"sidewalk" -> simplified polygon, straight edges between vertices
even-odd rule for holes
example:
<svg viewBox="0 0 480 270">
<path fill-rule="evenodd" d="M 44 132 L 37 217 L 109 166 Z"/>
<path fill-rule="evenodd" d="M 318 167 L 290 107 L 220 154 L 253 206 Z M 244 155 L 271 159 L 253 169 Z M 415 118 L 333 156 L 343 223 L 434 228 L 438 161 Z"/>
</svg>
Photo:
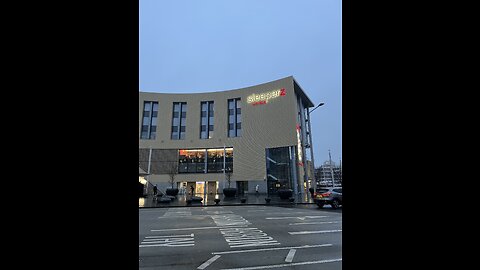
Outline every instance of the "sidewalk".
<svg viewBox="0 0 480 270">
<path fill-rule="evenodd" d="M 221 194 L 214 195 L 210 194 L 208 195 L 198 194 L 198 196 L 203 198 L 202 203 L 194 202 L 190 204 L 187 204 L 187 200 L 192 196 L 184 194 L 182 195 L 177 195 L 173 201 L 164 203 L 165 202 L 160 202 L 159 198 L 155 199 L 151 194 L 143 198 L 139 198 L 139 207 L 142 208 L 171 207 L 182 207 L 205 206 L 216 206 L 214 199 L 216 198 L 221 199 L 217 206 L 238 205 L 282 205 L 305 204 L 314 204 L 310 194 L 297 195 L 294 202 L 292 202 L 288 199 L 281 199 L 276 195 L 269 196 L 271 200 L 268 204 L 265 199 L 268 195 L 264 194 L 246 194 L 243 196 L 237 196 L 233 198 L 228 198 Z M 245 199 L 245 203 L 242 203 L 241 199 Z"/>
</svg>

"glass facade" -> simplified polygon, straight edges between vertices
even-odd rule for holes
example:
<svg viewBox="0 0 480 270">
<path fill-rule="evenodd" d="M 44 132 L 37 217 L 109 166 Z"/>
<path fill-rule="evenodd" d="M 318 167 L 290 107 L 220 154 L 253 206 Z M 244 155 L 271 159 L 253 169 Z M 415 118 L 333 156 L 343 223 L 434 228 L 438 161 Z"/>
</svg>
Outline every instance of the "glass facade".
<svg viewBox="0 0 480 270">
<path fill-rule="evenodd" d="M 233 148 L 226 148 L 224 153 L 224 148 L 217 148 L 213 149 L 185 149 L 179 150 L 179 173 L 223 173 L 224 163 L 226 171 L 233 171 Z"/>
<path fill-rule="evenodd" d="M 223 168 L 224 162 L 223 164 L 224 158 L 224 152 L 223 148 L 219 149 L 208 149 L 207 170 L 208 173 L 223 173 Z"/>
<path fill-rule="evenodd" d="M 144 103 L 143 116 L 142 121 L 141 134 L 140 138 L 143 139 L 152 139 L 152 140 L 156 139 L 157 118 L 158 114 L 158 102 L 146 101 Z"/>
<path fill-rule="evenodd" d="M 233 172 L 233 148 L 226 148 L 225 151 L 225 168 L 226 172 Z"/>
<path fill-rule="evenodd" d="M 280 189 L 293 189 L 293 175 L 292 171 L 289 151 L 289 147 L 281 147 L 277 148 L 272 148 L 266 149 L 266 160 L 267 178 L 268 194 L 275 194 Z"/>
<path fill-rule="evenodd" d="M 196 149 L 194 150 L 179 150 L 179 164 L 178 168 L 180 173 L 205 173 L 205 149 Z"/>
<path fill-rule="evenodd" d="M 171 139 L 174 140 L 185 140 L 186 123 L 187 103 L 183 102 L 174 102 L 173 105 L 172 125 L 171 134 Z"/>
<path fill-rule="evenodd" d="M 229 99 L 228 102 L 228 137 L 240 137 L 242 133 L 241 124 L 241 101 L 240 97 L 235 99 Z"/>
<path fill-rule="evenodd" d="M 213 101 L 210 101 L 206 102 L 201 102 L 201 115 L 200 138 L 203 139 L 209 139 L 213 137 L 214 125 L 214 103 Z"/>
</svg>

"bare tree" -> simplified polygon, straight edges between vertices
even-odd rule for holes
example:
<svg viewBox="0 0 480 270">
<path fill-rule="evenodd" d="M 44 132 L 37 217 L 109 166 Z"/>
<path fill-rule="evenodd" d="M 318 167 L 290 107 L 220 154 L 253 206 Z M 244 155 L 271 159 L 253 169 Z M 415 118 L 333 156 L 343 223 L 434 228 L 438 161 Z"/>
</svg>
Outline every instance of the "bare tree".
<svg viewBox="0 0 480 270">
<path fill-rule="evenodd" d="M 171 185 L 172 190 L 174 187 L 176 175 L 178 174 L 178 163 L 176 162 L 172 162 L 168 169 L 168 174 L 170 179 L 168 180 Z"/>
</svg>

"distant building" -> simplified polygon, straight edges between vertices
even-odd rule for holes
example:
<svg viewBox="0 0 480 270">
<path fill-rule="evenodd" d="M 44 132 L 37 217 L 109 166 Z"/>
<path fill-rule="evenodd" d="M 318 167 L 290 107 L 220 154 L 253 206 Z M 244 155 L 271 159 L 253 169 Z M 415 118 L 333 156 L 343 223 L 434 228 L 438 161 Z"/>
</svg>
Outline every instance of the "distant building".
<svg viewBox="0 0 480 270">
<path fill-rule="evenodd" d="M 332 161 L 330 165 L 330 161 L 325 161 L 321 166 L 315 169 L 315 176 L 317 183 L 318 186 L 342 186 L 342 175 L 341 166 L 338 166 L 334 164 L 336 163 Z M 333 175 L 333 183 L 332 180 L 332 173 Z"/>
</svg>

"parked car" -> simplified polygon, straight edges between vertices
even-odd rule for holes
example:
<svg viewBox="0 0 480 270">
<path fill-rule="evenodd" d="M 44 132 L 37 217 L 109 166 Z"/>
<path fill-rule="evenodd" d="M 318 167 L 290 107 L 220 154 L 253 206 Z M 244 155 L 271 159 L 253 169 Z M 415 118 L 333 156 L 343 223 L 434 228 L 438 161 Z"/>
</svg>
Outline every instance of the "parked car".
<svg viewBox="0 0 480 270">
<path fill-rule="evenodd" d="M 325 204 L 329 204 L 335 209 L 342 205 L 342 187 L 327 187 L 323 188 L 318 188 L 314 194 L 314 201 L 321 209 Z"/>
</svg>

